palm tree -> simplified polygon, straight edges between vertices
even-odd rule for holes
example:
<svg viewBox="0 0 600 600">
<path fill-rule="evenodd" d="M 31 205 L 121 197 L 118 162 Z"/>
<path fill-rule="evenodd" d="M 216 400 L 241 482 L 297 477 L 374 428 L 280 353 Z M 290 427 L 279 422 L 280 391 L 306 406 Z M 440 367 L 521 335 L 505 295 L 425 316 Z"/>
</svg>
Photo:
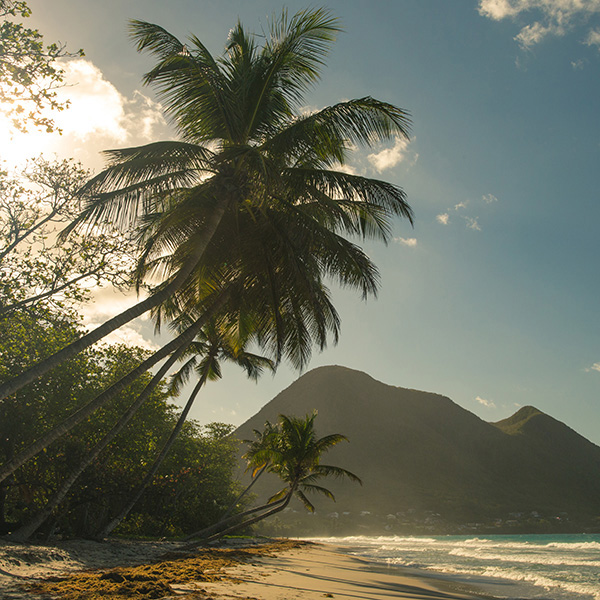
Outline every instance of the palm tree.
<svg viewBox="0 0 600 600">
<path fill-rule="evenodd" d="M 276 361 L 286 355 L 299 369 L 307 364 L 313 341 L 323 348 L 330 333 L 336 342 L 340 323 L 323 280 L 328 277 L 361 292 L 364 298 L 377 292 L 378 270 L 360 248 L 342 236 L 349 235 L 389 240 L 392 220 L 397 215 L 412 219 L 402 189 L 387 183 L 332 170 L 335 165 L 344 163 L 350 147 L 358 142 L 367 145 L 399 135 L 407 136 L 408 120 L 405 111 L 371 98 L 347 101 L 304 116 L 298 114 L 305 92 L 318 78 L 323 56 L 338 29 L 335 20 L 322 8 L 275 20 L 263 48 L 258 49 L 239 23 L 231 32 L 225 55 L 215 61 L 198 39 L 192 36 L 187 47 L 159 26 L 135 20 L 130 26 L 139 50 L 148 50 L 159 58 L 158 65 L 146 75 L 146 82 L 154 84 L 184 141 L 157 143 L 138 148 L 110 151 L 110 166 L 85 187 L 90 200 L 72 227 L 100 227 L 107 221 L 136 226 L 142 248 L 136 273 L 138 285 L 161 278 L 148 299 L 0 388 L 0 395 L 9 394 L 118 325 L 152 307 L 158 324 L 186 313 L 201 320 L 198 310 L 216 309 L 209 299 L 216 289 L 233 289 L 226 307 L 218 307 L 243 327 L 252 322 L 259 344 L 273 351 Z M 0 471 L 0 480 L 57 437 L 51 432 Z M 111 391 L 93 403 L 94 408 L 110 398 Z M 177 348 L 177 344 L 168 351 L 158 351 L 162 359 Z M 60 432 L 64 432 L 76 422 L 72 420 Z M 136 373 L 152 365 L 145 362 Z"/>
<path fill-rule="evenodd" d="M 231 361 L 244 369 L 248 377 L 256 381 L 265 368 L 274 369 L 273 362 L 266 358 L 249 352 L 244 349 L 250 340 L 239 341 L 232 332 L 213 320 L 203 329 L 181 358 L 189 358 L 173 378 L 171 384 L 172 395 L 178 395 L 182 387 L 189 379 L 194 370 L 198 374 L 198 380 L 172 432 L 142 482 L 125 503 L 120 513 L 105 526 L 97 536 L 101 538 L 107 537 L 127 515 L 140 498 L 169 452 L 181 430 L 199 392 L 206 382 L 219 380 L 222 376 L 221 365 L 222 360 Z"/>
<path fill-rule="evenodd" d="M 256 454 L 251 448 L 249 463 L 257 465 L 265 460 L 269 461 L 268 471 L 275 474 L 285 483 L 284 487 L 270 497 L 266 503 L 260 507 L 246 511 L 237 517 L 260 511 L 258 515 L 226 527 L 231 522 L 231 518 L 214 526 L 222 525 L 218 532 L 197 542 L 187 545 L 185 549 L 192 548 L 202 543 L 216 539 L 247 527 L 285 509 L 295 495 L 311 513 L 315 509 L 306 493 L 320 493 L 335 501 L 334 496 L 330 490 L 318 484 L 321 479 L 327 477 L 347 477 L 351 480 L 360 483 L 360 479 L 348 470 L 335 466 L 320 464 L 323 454 L 342 441 L 348 441 L 346 437 L 340 434 L 332 434 L 318 438 L 314 428 L 316 412 L 303 418 L 280 415 L 277 430 L 267 423 L 268 436 L 265 444 L 259 437 Z"/>
<path fill-rule="evenodd" d="M 242 457 L 247 461 L 246 473 L 251 470 L 251 481 L 231 504 L 217 523 L 195 532 L 187 536 L 184 541 L 195 539 L 204 539 L 228 526 L 238 522 L 245 516 L 264 510 L 267 506 L 254 507 L 237 514 L 230 516 L 233 511 L 240 502 L 250 491 L 259 478 L 270 466 L 276 439 L 279 434 L 278 426 L 266 421 L 263 431 L 253 430 L 255 440 L 243 440 L 248 445 L 248 449 Z M 270 503 L 267 508 L 274 508 Z"/>
<path fill-rule="evenodd" d="M 332 170 L 335 165 L 344 163 L 353 144 L 369 145 L 398 136 L 408 137 L 408 116 L 403 110 L 368 97 L 344 102 L 302 117 L 300 111 L 306 91 L 318 80 L 325 55 L 339 28 L 336 20 L 324 9 L 304 10 L 289 18 L 286 12 L 273 22 L 261 49 L 239 23 L 230 33 L 224 56 L 215 59 L 195 35 L 185 45 L 161 27 L 141 21 L 132 21 L 129 28 L 139 51 L 148 51 L 159 59 L 157 66 L 145 75 L 145 83 L 154 85 L 183 140 L 107 152 L 109 167 L 89 182 L 83 191 L 89 195 L 84 211 L 71 227 L 100 227 L 107 222 L 137 227 L 143 250 L 137 269 L 138 285 L 152 276 L 163 279 L 152 291 L 150 297 L 0 387 L 0 398 L 5 397 L 135 317 L 159 306 L 179 290 L 191 292 L 206 273 L 205 255 L 212 245 L 212 255 L 222 264 L 223 235 L 234 230 L 241 210 L 251 215 L 284 206 L 326 233 L 349 233 L 388 239 L 390 219 L 397 215 L 412 218 L 402 190 L 393 185 Z"/>
</svg>

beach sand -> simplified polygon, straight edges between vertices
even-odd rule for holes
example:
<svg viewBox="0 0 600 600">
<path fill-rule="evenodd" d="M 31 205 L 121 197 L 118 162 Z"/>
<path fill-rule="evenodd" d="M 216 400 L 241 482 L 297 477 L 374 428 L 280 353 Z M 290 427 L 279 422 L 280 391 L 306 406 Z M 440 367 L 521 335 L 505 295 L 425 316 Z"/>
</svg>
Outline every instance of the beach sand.
<svg viewBox="0 0 600 600">
<path fill-rule="evenodd" d="M 57 597 L 64 593 L 75 599 L 96 598 L 148 598 L 234 600 L 308 600 L 330 598 L 341 600 L 387 600 L 394 598 L 421 600 L 471 599 L 479 597 L 476 591 L 426 576 L 416 576 L 399 568 L 371 563 L 342 553 L 333 546 L 281 540 L 268 543 L 233 542 L 222 548 L 200 549 L 196 554 L 175 555 L 176 543 L 113 541 L 106 543 L 80 541 L 51 546 L 24 545 L 0 543 L 0 598 L 8 600 L 22 600 L 34 598 Z M 64 580 L 56 580 L 57 576 L 69 576 Z M 54 582 L 43 583 L 50 576 Z"/>
<path fill-rule="evenodd" d="M 273 557 L 262 557 L 251 565 L 240 565 L 227 572 L 233 580 L 202 584 L 204 589 L 213 597 L 221 599 L 239 599 L 254 598 L 264 600 L 313 600 L 333 597 L 338 600 L 388 600 L 394 598 L 421 600 L 445 600 L 481 597 L 472 590 L 425 576 L 421 577 L 410 575 L 400 568 L 393 566 L 378 565 L 341 553 L 334 546 L 312 545 L 279 553 Z"/>
</svg>

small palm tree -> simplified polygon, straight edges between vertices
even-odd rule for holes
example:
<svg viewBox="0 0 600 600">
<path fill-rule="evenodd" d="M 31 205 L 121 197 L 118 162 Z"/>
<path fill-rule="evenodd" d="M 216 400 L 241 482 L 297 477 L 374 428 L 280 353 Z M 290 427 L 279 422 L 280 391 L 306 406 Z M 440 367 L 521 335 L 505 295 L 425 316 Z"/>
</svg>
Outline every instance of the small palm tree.
<svg viewBox="0 0 600 600">
<path fill-rule="evenodd" d="M 265 465 L 267 470 L 276 475 L 285 483 L 284 487 L 270 497 L 266 504 L 249 510 L 223 521 L 200 533 L 206 533 L 208 529 L 214 531 L 220 525 L 218 532 L 186 547 L 190 548 L 204 542 L 213 540 L 249 526 L 285 509 L 293 497 L 297 497 L 310 512 L 314 512 L 314 506 L 306 494 L 319 493 L 335 501 L 333 493 L 318 483 L 321 479 L 329 477 L 346 477 L 358 483 L 362 483 L 358 476 L 345 469 L 321 463 L 323 455 L 332 447 L 343 441 L 348 441 L 343 434 L 331 434 L 321 438 L 317 437 L 314 426 L 314 422 L 317 415 L 316 411 L 312 414 L 302 418 L 280 415 L 278 424 L 274 426 L 267 421 L 264 433 L 258 432 L 257 440 L 251 444 L 249 452 L 245 455 L 250 468 L 259 469 Z M 239 522 L 240 518 L 257 512 L 261 513 Z M 228 526 L 233 520 L 239 520 L 235 524 Z"/>
</svg>

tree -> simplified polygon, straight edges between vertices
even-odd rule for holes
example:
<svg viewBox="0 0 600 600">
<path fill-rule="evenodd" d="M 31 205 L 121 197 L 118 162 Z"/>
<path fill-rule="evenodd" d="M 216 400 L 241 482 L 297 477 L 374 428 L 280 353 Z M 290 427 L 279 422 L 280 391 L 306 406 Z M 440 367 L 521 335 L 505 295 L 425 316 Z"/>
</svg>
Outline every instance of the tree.
<svg viewBox="0 0 600 600">
<path fill-rule="evenodd" d="M 307 497 L 306 493 L 320 493 L 335 501 L 332 491 L 316 483 L 327 477 L 346 477 L 361 484 L 361 479 L 349 471 L 342 468 L 321 463 L 322 457 L 329 449 L 348 438 L 340 434 L 331 434 L 320 438 L 316 435 L 314 424 L 317 412 L 302 418 L 280 415 L 277 427 L 267 422 L 266 427 L 266 436 L 259 436 L 258 445 L 250 448 L 249 466 L 268 460 L 268 471 L 275 474 L 285 483 L 284 487 L 270 497 L 266 504 L 242 513 L 234 517 L 238 522 L 227 527 L 232 518 L 220 523 L 219 532 L 203 539 L 200 543 L 212 540 L 245 528 L 283 510 L 295 495 L 309 511 L 314 512 L 314 506 Z M 260 511 L 260 514 L 239 522 L 239 518 Z M 187 545 L 187 548 L 195 547 L 198 543 Z"/>
<path fill-rule="evenodd" d="M 228 437 L 232 428 L 221 425 L 202 427 L 188 421 L 184 426 L 145 497 L 122 530 L 131 534 L 157 535 L 190 533 L 216 519 L 239 493 L 233 474 L 237 459 L 238 442 Z M 57 528 L 63 536 L 90 536 L 121 510 L 128 491 L 137 487 L 179 419 L 179 412 L 171 402 L 171 390 L 163 382 L 158 385 L 131 419 L 127 428 L 113 438 L 100 459 L 93 460 L 52 511 L 37 535 L 48 535 Z M 48 426 L 52 426 L 142 360 L 147 351 L 121 345 L 103 346 L 86 351 L 0 404 L 0 461 L 4 461 L 37 438 Z M 0 533 L 14 532 L 40 512 L 89 453 L 114 428 L 114 424 L 147 386 L 153 376 L 146 374 L 97 412 L 92 419 L 83 422 L 0 485 Z M 25 311 L 16 311 L 0 322 L 0 377 L 30 360 L 32 355 L 45 353 L 77 336 L 77 319 L 65 311 L 53 312 L 36 307 Z"/>
<path fill-rule="evenodd" d="M 138 349 L 121 346 L 106 346 L 83 353 L 9 399 L 0 402 L 0 461 L 5 462 L 34 440 L 48 427 L 60 422 L 74 410 L 96 395 L 98 391 L 135 365 L 145 354 Z M 112 422 L 128 403 L 138 396 L 150 375 L 122 392 L 113 403 L 97 413 L 94 420 L 82 423 L 60 441 L 5 481 L 2 490 L 8 515 L 3 520 L 24 522 L 28 520 L 46 504 L 81 458 L 112 426 Z M 53 312 L 37 308 L 12 313 L 10 319 L 0 320 L 0 378 L 20 364 L 29 361 L 32 354 L 42 354 L 78 334 L 76 316 L 65 311 Z M 157 406 L 157 400 L 164 408 L 168 393 L 157 388 L 133 424 L 138 427 Z M 127 438 L 128 443 L 139 444 L 145 437 L 146 442 L 152 433 L 132 430 Z M 136 452 L 130 446 L 129 451 L 134 469 Z M 74 488 L 75 496 L 83 488 Z M 70 505 L 73 494 L 65 501 Z"/>
<path fill-rule="evenodd" d="M 256 380 L 265 368 L 273 369 L 274 365 L 269 359 L 246 351 L 245 347 L 250 341 L 246 340 L 242 343 L 214 319 L 205 326 L 195 340 L 185 352 L 182 358 L 188 359 L 178 372 L 173 377 L 170 388 L 173 395 L 178 395 L 184 383 L 188 381 L 193 371 L 197 373 L 198 379 L 172 432 L 142 482 L 126 501 L 120 513 L 101 529 L 99 534 L 101 538 L 108 536 L 128 514 L 151 482 L 179 435 L 198 394 L 207 381 L 216 381 L 222 378 L 221 365 L 222 360 L 228 360 L 243 368 L 251 379 Z"/>
<path fill-rule="evenodd" d="M 135 249 L 131 239 L 113 229 L 107 227 L 104 232 L 84 232 L 71 236 L 67 243 L 57 243 L 57 235 L 78 213 L 81 202 L 77 192 L 89 177 L 89 172 L 70 159 L 49 161 L 40 156 L 32 161 L 17 176 L 0 171 L 0 319 L 16 310 L 34 307 L 45 307 L 51 310 L 75 306 L 88 299 L 91 286 L 113 285 L 121 288 L 128 287 L 134 262 Z"/>
<path fill-rule="evenodd" d="M 15 17 L 28 18 L 32 13 L 26 2 L 19 0 L 0 0 L 0 16 L 2 20 L 0 27 L 0 100 L 16 128 L 25 131 L 30 123 L 49 132 L 55 131 L 55 123 L 47 114 L 47 110 L 63 110 L 69 104 L 59 102 L 56 95 L 56 88 L 62 86 L 64 79 L 64 70 L 59 67 L 57 61 L 61 58 L 84 55 L 83 49 L 75 53 L 67 53 L 65 45 L 54 43 L 45 46 L 42 34 L 37 30 L 31 29 L 13 21 Z"/>
<path fill-rule="evenodd" d="M 408 136 L 408 116 L 403 110 L 368 97 L 333 105 L 308 116 L 299 114 L 306 91 L 318 80 L 323 58 L 338 29 L 336 21 L 325 9 L 314 9 L 275 19 L 260 50 L 239 23 L 231 32 L 224 55 L 216 60 L 195 36 L 186 45 L 157 25 L 133 20 L 130 29 L 140 51 L 149 51 L 158 58 L 158 65 L 147 74 L 144 81 L 155 86 L 183 141 L 154 143 L 142 147 L 109 151 L 110 166 L 84 188 L 92 197 L 74 226 L 100 227 L 108 222 L 137 227 L 144 251 L 137 267 L 138 285 L 157 275 L 163 280 L 145 300 L 0 388 L 0 397 L 13 392 L 128 321 L 176 296 L 179 312 L 201 305 L 199 293 L 233 256 L 238 267 L 246 245 L 254 249 L 255 217 L 273 230 L 286 225 L 273 240 L 278 250 L 295 251 L 308 239 L 314 240 L 299 258 L 288 260 L 286 266 L 300 267 L 308 252 L 314 252 L 313 262 L 296 277 L 276 271 L 280 259 L 261 264 L 263 280 L 253 285 L 250 271 L 240 285 L 251 287 L 235 309 L 262 306 L 267 297 L 270 314 L 261 313 L 263 329 L 260 339 L 278 344 L 278 353 L 295 352 L 296 364 L 305 364 L 313 335 L 322 346 L 327 330 L 337 335 L 338 320 L 321 278 L 330 275 L 367 296 L 377 289 L 377 270 L 360 249 L 343 238 L 341 233 L 389 240 L 391 220 L 398 215 L 412 219 L 402 189 L 384 182 L 351 175 L 331 168 L 344 163 L 353 144 L 370 145 L 397 135 Z M 304 304 L 299 307 L 288 293 L 287 306 L 279 307 L 275 289 L 269 285 L 275 276 L 280 284 L 302 283 Z M 302 322 L 311 303 L 315 309 L 308 326 Z M 301 236 L 290 234 L 292 225 L 301 225 Z M 236 276 L 234 267 L 228 268 L 230 278 Z M 231 233 L 239 243 L 231 245 Z M 244 219 L 244 231 L 237 228 Z"/>
<path fill-rule="evenodd" d="M 157 84 L 184 138 L 191 141 L 152 144 L 142 148 L 111 152 L 113 165 L 84 188 L 92 197 L 75 226 L 101 227 L 105 219 L 137 222 L 139 238 L 145 245 L 137 270 L 139 285 L 150 276 L 163 275 L 163 281 L 149 298 L 2 387 L 3 393 L 11 393 L 120 324 L 154 306 L 157 318 L 194 314 L 198 329 L 207 315 L 198 316 L 198 310 L 216 309 L 245 328 L 250 322 L 261 346 L 273 348 L 277 361 L 285 354 L 300 368 L 306 364 L 314 340 L 323 348 L 330 332 L 336 340 L 340 322 L 323 279 L 329 276 L 367 296 L 377 291 L 379 273 L 359 247 L 344 238 L 341 233 L 388 240 L 391 220 L 395 215 L 411 216 L 402 191 L 395 186 L 329 169 L 333 164 L 344 162 L 350 143 L 371 143 L 406 131 L 406 114 L 396 107 L 368 98 L 343 103 L 301 118 L 296 111 L 306 88 L 317 79 L 322 54 L 338 27 L 325 10 L 303 11 L 288 21 L 286 14 L 274 24 L 269 38 L 260 52 L 239 24 L 228 46 L 228 54 L 217 64 L 195 37 L 190 51 L 160 27 L 137 21 L 131 26 L 141 49 L 151 49 L 161 60 L 146 79 Z M 1 470 L 3 477 L 109 399 L 136 376 L 190 340 L 181 337 L 89 404 L 88 409 L 39 441 Z M 209 300 L 218 290 L 230 296 L 218 307 Z"/>
</svg>

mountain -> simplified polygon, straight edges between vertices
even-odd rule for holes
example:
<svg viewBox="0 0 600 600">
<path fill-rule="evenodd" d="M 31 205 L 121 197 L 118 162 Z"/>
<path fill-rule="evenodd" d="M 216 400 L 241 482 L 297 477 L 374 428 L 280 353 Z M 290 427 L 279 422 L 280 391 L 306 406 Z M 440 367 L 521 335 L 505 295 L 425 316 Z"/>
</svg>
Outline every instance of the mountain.
<svg viewBox="0 0 600 600">
<path fill-rule="evenodd" d="M 266 420 L 275 422 L 279 414 L 303 416 L 317 409 L 317 434 L 343 433 L 351 443 L 341 443 L 328 453 L 325 462 L 346 468 L 361 477 L 364 486 L 334 479 L 326 484 L 336 495 L 336 505 L 325 499 L 317 501 L 317 512 L 370 516 L 381 524 L 385 516 L 388 530 L 401 522 L 428 523 L 427 530 L 440 529 L 435 523 L 451 528 L 475 521 L 490 523 L 504 527 L 549 522 L 592 523 L 600 514 L 600 449 L 564 424 L 532 407 L 524 407 L 508 419 L 495 423 L 488 423 L 441 395 L 386 385 L 361 372 L 338 366 L 328 366 L 309 371 L 277 396 L 237 430 L 239 439 L 253 439 L 253 429 L 262 429 Z M 256 485 L 260 498 L 278 488 L 276 480 L 265 478 Z"/>
</svg>

